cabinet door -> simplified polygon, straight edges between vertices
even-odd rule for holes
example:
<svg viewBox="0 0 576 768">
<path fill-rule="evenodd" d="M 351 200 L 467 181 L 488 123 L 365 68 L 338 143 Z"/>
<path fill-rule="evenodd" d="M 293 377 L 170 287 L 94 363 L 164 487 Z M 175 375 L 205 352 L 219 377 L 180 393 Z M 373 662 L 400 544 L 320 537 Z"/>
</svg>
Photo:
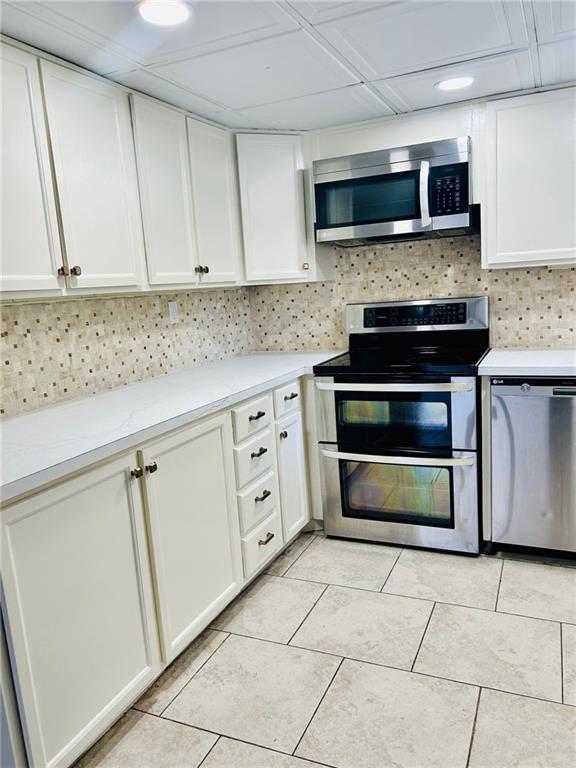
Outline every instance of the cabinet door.
<svg viewBox="0 0 576 768">
<path fill-rule="evenodd" d="M 283 528 L 285 542 L 294 537 L 298 531 L 302 529 L 309 519 L 307 480 L 305 464 L 304 441 L 301 412 L 297 411 L 286 416 L 276 422 L 276 432 L 278 467 L 280 485 Z"/>
<path fill-rule="evenodd" d="M 148 275 L 150 284 L 166 284 L 195 283 L 199 277 L 196 268 L 198 264 L 195 242 L 185 116 L 179 112 L 140 97 L 132 95 L 132 105 L 137 161 L 142 207 Z"/>
<path fill-rule="evenodd" d="M 305 278 L 307 274 L 301 148 L 301 138 L 296 136 L 242 134 L 237 136 L 237 145 L 246 274 L 247 281 L 277 280 Z"/>
<path fill-rule="evenodd" d="M 136 482 L 131 478 L 128 458 L 121 458 L 2 510 L 2 572 L 8 633 L 29 750 L 29 761 L 32 766 L 69 766 L 157 676 L 160 665 L 143 514 Z"/>
<path fill-rule="evenodd" d="M 483 262 L 485 267 L 574 264 L 576 260 L 576 89 L 572 88 L 487 103 L 486 149 L 487 183 L 482 225 Z"/>
<path fill-rule="evenodd" d="M 188 118 L 188 133 L 199 263 L 210 270 L 202 274 L 201 283 L 217 283 L 234 282 L 239 279 L 240 257 L 239 224 L 239 203 L 233 153 L 233 136 L 228 132 Z"/>
<path fill-rule="evenodd" d="M 224 414 L 153 443 L 143 451 L 142 465 L 148 468 L 145 473 L 150 532 L 160 616 L 164 659 L 168 663 L 206 626 L 240 590 L 242 582 L 241 550 L 232 461 L 232 440 L 229 414 Z"/>
<path fill-rule="evenodd" d="M 63 236 L 68 265 L 81 267 L 81 276 L 71 277 L 71 288 L 126 286 L 140 285 L 144 255 L 133 141 L 127 93 L 111 83 L 42 60 L 41 64 L 49 127 L 63 228 Z"/>
<path fill-rule="evenodd" d="M 56 290 L 60 288 L 57 273 L 61 260 L 59 237 L 39 82 L 37 58 L 8 45 L 0 45 L 2 67 L 2 156 L 1 208 L 2 228 L 1 242 L 2 258 L 0 290 L 6 291 L 33 290 Z"/>
</svg>

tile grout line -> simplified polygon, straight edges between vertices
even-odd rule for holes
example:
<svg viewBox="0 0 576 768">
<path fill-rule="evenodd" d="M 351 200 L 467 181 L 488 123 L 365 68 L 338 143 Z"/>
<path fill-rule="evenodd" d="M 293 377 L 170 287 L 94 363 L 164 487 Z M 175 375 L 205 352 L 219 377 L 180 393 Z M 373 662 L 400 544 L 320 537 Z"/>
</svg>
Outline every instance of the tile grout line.
<svg viewBox="0 0 576 768">
<path fill-rule="evenodd" d="M 402 554 L 405 550 L 402 548 L 399 552 L 387 576 L 380 590 L 379 589 L 380 593 L 383 593 L 383 591 L 386 585 Z"/>
<path fill-rule="evenodd" d="M 324 595 L 330 586 L 327 583 L 324 588 L 306 614 L 296 629 L 292 634 L 286 644 L 289 645 L 302 626 L 310 615 L 318 603 Z"/>
<path fill-rule="evenodd" d="M 475 734 L 476 727 L 479 710 L 480 699 L 482 692 L 482 687 L 479 687 L 475 710 L 468 752 L 466 763 L 466 768 L 469 768 Z"/>
<path fill-rule="evenodd" d="M 504 560 L 502 560 L 502 562 L 499 580 L 498 585 L 494 610 L 494 612 L 499 612 L 498 609 L 498 604 L 500 593 L 503 575 L 504 564 Z"/>
<path fill-rule="evenodd" d="M 307 552 L 310 547 L 314 545 L 314 543 L 321 537 L 315 536 L 313 533 L 312 539 L 304 549 L 300 552 L 296 558 L 286 569 L 282 575 L 282 578 L 293 578 L 286 575 L 298 561 L 302 556 L 306 552 Z"/>
<path fill-rule="evenodd" d="M 431 620 L 433 614 L 436 606 L 436 602 L 434 602 L 424 629 L 424 631 L 420 640 L 419 645 L 410 669 L 410 672 L 414 672 L 414 668 L 419 654 L 426 634 L 428 630 Z"/>
<path fill-rule="evenodd" d="M 564 699 L 565 698 L 564 691 L 564 674 L 563 651 L 563 627 L 560 623 L 560 669 L 561 677 L 560 675 L 561 689 L 561 702 L 565 704 Z"/>
<path fill-rule="evenodd" d="M 310 540 L 302 550 L 297 556 L 292 563 L 289 564 L 283 572 L 283 573 L 279 574 L 280 578 L 284 578 L 286 574 L 292 567 L 308 549 L 312 545 L 314 541 L 317 537 L 313 534 L 310 534 Z M 283 553 L 278 556 L 281 557 Z M 273 575 L 275 574 L 267 574 L 269 575 Z M 270 567 L 273 565 L 271 563 Z M 268 571 L 264 572 L 268 573 Z"/>
<path fill-rule="evenodd" d="M 214 749 L 221 739 L 222 737 L 223 736 L 219 735 L 218 736 L 214 743 L 210 748 L 206 754 L 202 759 L 196 768 L 201 768 L 201 767 L 205 762 Z"/>
<path fill-rule="evenodd" d="M 342 656 L 327 686 L 306 726 L 295 747 L 291 754 L 296 757 L 296 753 L 313 720 L 317 713 L 322 703 L 333 683 L 335 678 L 339 671 L 345 659 Z"/>
</svg>

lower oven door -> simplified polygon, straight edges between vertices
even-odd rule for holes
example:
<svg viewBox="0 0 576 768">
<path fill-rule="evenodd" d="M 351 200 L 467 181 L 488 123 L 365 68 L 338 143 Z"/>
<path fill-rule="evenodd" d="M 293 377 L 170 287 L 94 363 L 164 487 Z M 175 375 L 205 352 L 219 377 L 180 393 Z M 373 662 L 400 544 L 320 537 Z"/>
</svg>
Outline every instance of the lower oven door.
<svg viewBox="0 0 576 768">
<path fill-rule="evenodd" d="M 473 553 L 479 553 L 479 541 L 477 489 L 477 461 L 475 452 L 454 451 L 450 457 L 379 455 L 352 453 L 338 450 L 337 444 L 321 444 L 324 521 L 325 530 L 328 535 Z"/>
</svg>

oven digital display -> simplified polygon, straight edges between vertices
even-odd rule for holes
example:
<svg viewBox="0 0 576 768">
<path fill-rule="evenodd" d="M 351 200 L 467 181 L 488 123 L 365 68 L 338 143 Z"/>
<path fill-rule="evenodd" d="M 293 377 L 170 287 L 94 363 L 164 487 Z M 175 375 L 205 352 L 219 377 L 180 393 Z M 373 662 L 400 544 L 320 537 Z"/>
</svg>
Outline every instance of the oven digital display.
<svg viewBox="0 0 576 768">
<path fill-rule="evenodd" d="M 364 328 L 408 326 L 457 325 L 465 324 L 467 320 L 467 307 L 465 302 L 453 302 L 438 304 L 423 304 L 370 307 L 364 308 Z"/>
</svg>

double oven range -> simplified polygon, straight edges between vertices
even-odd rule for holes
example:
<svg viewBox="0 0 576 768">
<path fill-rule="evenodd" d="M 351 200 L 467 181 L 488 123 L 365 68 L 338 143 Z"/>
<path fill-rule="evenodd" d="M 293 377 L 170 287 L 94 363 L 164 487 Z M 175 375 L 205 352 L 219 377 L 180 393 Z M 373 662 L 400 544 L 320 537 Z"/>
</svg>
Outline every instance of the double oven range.
<svg viewBox="0 0 576 768">
<path fill-rule="evenodd" d="M 346 306 L 346 325 L 349 336 L 349 352 L 314 367 L 317 405 L 325 531 L 327 535 L 470 553 L 479 553 L 479 416 L 477 366 L 488 349 L 488 299 L 484 297 L 369 304 L 353 304 Z"/>
</svg>

